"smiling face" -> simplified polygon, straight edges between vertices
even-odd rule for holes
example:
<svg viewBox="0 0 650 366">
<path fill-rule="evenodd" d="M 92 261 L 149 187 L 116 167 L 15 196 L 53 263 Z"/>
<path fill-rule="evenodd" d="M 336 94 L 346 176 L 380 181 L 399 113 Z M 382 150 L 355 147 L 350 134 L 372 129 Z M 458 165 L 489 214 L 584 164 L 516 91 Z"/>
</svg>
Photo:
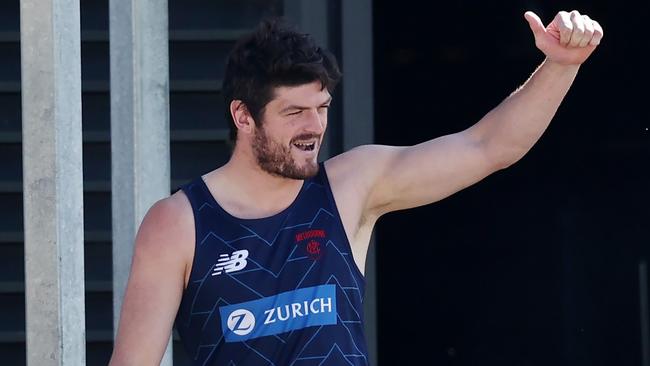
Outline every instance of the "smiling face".
<svg viewBox="0 0 650 366">
<path fill-rule="evenodd" d="M 332 98 L 327 89 L 323 89 L 320 82 L 311 83 L 292 87 L 279 87 L 274 90 L 274 98 L 265 106 L 260 123 L 256 123 L 251 141 L 253 153 L 260 167 L 269 174 L 292 179 L 305 179 L 316 175 L 318 171 L 317 156 L 327 124 L 327 111 Z"/>
</svg>

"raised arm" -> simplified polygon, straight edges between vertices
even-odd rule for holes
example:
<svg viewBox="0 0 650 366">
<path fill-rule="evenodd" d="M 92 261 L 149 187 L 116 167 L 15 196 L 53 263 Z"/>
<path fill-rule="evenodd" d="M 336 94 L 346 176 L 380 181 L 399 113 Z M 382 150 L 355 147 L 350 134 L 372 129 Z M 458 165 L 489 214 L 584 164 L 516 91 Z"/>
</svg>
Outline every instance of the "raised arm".
<svg viewBox="0 0 650 366">
<path fill-rule="evenodd" d="M 495 171 L 507 167 L 521 158 L 540 137 L 547 127 L 572 83 L 580 66 L 589 56 L 600 42 L 603 32 L 598 23 L 576 12 L 560 12 L 548 26 L 544 27 L 539 18 L 532 11 L 525 14 L 535 38 L 536 46 L 547 56 L 542 64 L 523 85 L 471 127 L 464 131 L 432 140 L 410 147 L 366 146 L 348 152 L 346 157 L 337 160 L 355 167 L 355 171 L 363 170 L 360 186 L 366 188 L 362 195 L 365 199 L 363 216 L 377 216 L 387 212 L 427 204 L 441 199 L 480 180 Z"/>
<path fill-rule="evenodd" d="M 177 193 L 171 197 L 156 203 L 146 215 L 137 234 L 131 270 L 122 307 L 118 330 L 110 366 L 159 365 L 168 341 L 184 287 L 186 277 L 193 253 L 194 233 L 191 207 L 185 196 Z"/>
</svg>

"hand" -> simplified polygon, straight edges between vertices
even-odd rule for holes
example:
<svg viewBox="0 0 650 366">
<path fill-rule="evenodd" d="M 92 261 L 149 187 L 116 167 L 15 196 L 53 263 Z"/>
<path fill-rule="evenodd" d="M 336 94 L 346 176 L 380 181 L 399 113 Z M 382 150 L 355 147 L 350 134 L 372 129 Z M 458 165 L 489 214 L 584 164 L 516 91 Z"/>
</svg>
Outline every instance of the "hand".
<svg viewBox="0 0 650 366">
<path fill-rule="evenodd" d="M 545 27 L 540 19 L 534 12 L 530 11 L 526 12 L 524 16 L 528 22 L 535 38 L 535 44 L 546 56 L 548 60 L 565 65 L 578 65 L 583 63 L 590 55 L 600 43 L 603 36 L 603 30 L 599 23 L 586 15 L 581 15 L 577 10 L 570 12 L 560 11 L 549 25 Z"/>
</svg>

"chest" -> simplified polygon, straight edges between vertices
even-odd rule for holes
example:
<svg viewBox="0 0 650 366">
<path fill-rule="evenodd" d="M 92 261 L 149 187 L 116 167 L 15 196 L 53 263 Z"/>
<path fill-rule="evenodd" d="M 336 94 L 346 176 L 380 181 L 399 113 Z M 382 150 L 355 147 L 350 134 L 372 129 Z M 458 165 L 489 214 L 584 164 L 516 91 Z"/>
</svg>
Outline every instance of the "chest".
<svg viewBox="0 0 650 366">
<path fill-rule="evenodd" d="M 211 220 L 209 225 L 203 224 L 203 238 L 197 244 L 193 275 L 194 279 L 204 279 L 204 283 L 212 292 L 225 295 L 232 301 L 245 301 L 249 299 L 269 296 L 306 287 L 322 285 L 334 278 L 348 286 L 357 286 L 358 270 L 350 247 L 339 219 L 334 212 L 321 207 L 298 217 L 297 213 L 277 222 L 255 222 L 238 224 L 219 222 L 218 218 Z"/>
</svg>

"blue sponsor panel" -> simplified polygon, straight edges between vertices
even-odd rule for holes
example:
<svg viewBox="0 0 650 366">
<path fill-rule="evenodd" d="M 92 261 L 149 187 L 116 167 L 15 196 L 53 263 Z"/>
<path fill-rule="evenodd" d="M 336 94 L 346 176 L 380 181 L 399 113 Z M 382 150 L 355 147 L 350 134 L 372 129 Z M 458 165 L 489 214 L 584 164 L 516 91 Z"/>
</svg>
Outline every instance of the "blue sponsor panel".
<svg viewBox="0 0 650 366">
<path fill-rule="evenodd" d="M 220 307 L 221 325 L 226 342 L 235 342 L 287 332 L 312 326 L 337 324 L 336 295 L 336 285 L 321 285 L 282 293 L 277 295 L 256 300 Z"/>
</svg>

